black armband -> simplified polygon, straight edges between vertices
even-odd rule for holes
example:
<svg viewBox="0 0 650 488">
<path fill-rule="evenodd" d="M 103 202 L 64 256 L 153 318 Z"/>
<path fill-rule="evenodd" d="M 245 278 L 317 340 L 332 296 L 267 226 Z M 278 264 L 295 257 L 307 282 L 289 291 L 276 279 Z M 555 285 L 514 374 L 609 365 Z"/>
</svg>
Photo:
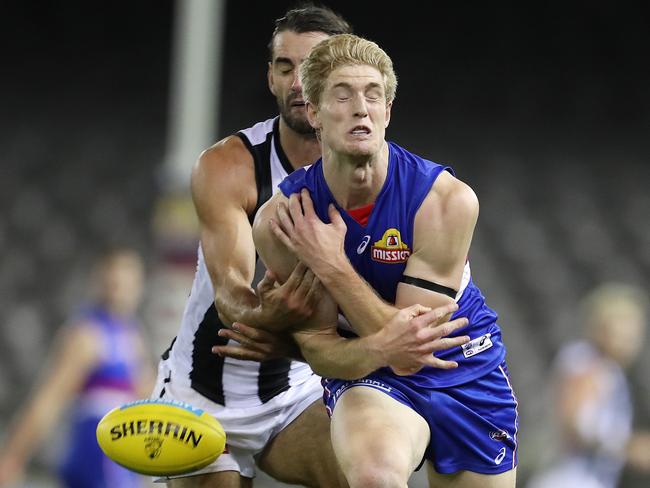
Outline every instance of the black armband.
<svg viewBox="0 0 650 488">
<path fill-rule="evenodd" d="M 454 299 L 459 291 L 453 289 L 424 279 L 411 277 L 412 276 L 403 275 L 400 281 L 404 283 L 422 288 L 439 293 L 444 294 Z"/>
</svg>

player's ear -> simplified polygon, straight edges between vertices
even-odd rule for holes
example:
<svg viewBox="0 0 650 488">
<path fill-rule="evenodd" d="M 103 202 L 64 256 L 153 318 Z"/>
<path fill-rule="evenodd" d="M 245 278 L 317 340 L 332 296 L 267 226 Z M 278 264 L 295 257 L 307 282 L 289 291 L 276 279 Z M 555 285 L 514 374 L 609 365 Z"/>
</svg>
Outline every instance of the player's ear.
<svg viewBox="0 0 650 488">
<path fill-rule="evenodd" d="M 388 102 L 386 105 L 385 124 L 386 129 L 389 125 L 391 116 L 392 102 Z"/>
<path fill-rule="evenodd" d="M 306 108 L 306 113 L 308 121 L 313 128 L 319 130 L 321 126 L 318 109 L 310 102 L 305 102 Z"/>
<path fill-rule="evenodd" d="M 269 89 L 273 95 L 276 95 L 274 87 L 273 69 L 272 62 L 268 62 L 267 79 Z"/>
</svg>

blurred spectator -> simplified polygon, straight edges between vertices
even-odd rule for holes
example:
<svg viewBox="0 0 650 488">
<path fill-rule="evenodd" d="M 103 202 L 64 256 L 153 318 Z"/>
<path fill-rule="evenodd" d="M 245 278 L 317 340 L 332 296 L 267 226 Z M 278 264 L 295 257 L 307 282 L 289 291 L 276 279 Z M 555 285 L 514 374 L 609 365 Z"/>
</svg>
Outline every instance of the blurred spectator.
<svg viewBox="0 0 650 488">
<path fill-rule="evenodd" d="M 141 477 L 117 465 L 104 456 L 97 443 L 95 433 L 97 423 L 108 410 L 130 400 L 147 397 L 153 385 L 153 369 L 146 357 L 135 314 L 141 299 L 144 276 L 144 267 L 140 256 L 131 249 L 120 248 L 110 250 L 98 259 L 92 277 L 94 300 L 81 308 L 71 321 L 59 330 L 49 362 L 43 366 L 41 378 L 27 402 L 19 409 L 0 450 L 0 486 L 16 483 L 21 479 L 32 455 L 61 420 L 66 412 L 70 414 L 70 439 L 58 473 L 64 486 L 71 488 L 129 488 L 141 486 Z"/>
<path fill-rule="evenodd" d="M 554 413 L 559 429 L 560 447 L 551 466 L 537 474 L 529 483 L 528 488 L 612 488 L 616 486 L 626 462 L 630 467 L 650 471 L 650 433 L 632 431 L 633 416 L 631 395 L 625 371 L 641 353 L 647 325 L 647 306 L 645 294 L 642 290 L 624 284 L 610 283 L 601 286 L 590 293 L 583 301 L 584 324 L 583 339 L 566 345 L 559 351 L 552 373 L 554 400 Z"/>
</svg>

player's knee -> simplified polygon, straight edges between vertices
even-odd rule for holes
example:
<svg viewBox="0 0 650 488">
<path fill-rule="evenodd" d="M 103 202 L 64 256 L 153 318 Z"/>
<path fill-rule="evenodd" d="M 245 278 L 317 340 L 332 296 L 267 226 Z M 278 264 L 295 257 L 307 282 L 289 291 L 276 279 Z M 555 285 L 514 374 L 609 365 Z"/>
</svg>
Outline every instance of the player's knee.
<svg viewBox="0 0 650 488">
<path fill-rule="evenodd" d="M 397 467 L 388 463 L 384 463 L 375 461 L 360 464 L 345 474 L 351 488 L 407 488 L 408 476 Z"/>
</svg>

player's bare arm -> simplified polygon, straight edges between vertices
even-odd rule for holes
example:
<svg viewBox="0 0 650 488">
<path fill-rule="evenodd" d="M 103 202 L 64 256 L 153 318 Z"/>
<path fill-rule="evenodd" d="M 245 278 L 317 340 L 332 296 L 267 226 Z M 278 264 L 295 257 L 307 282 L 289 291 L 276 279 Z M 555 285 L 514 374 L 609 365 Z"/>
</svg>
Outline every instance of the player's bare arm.
<svg viewBox="0 0 650 488">
<path fill-rule="evenodd" d="M 35 449 L 55 426 L 60 419 L 70 401 L 82 386 L 87 375 L 98 362 L 101 352 L 101 340 L 92 328 L 83 323 L 66 326 L 59 332 L 54 350 L 49 360 L 48 367 L 43 370 L 39 385 L 34 388 L 32 396 L 25 408 L 16 415 L 4 441 L 4 445 L 0 453 L 0 485 L 21 479 L 25 466 Z"/>
<path fill-rule="evenodd" d="M 396 305 L 400 307 L 414 303 L 421 303 L 430 307 L 434 307 L 453 302 L 461 285 L 462 277 L 478 215 L 478 201 L 472 189 L 449 173 L 443 171 L 437 179 L 415 217 L 413 252 L 408 260 L 404 275 L 417 280 L 422 280 L 421 285 L 401 283 L 397 287 Z"/>
<path fill-rule="evenodd" d="M 253 159 L 239 137 L 231 136 L 221 141 L 203 153 L 192 171 L 192 196 L 201 227 L 201 244 L 208 270 L 216 292 L 215 303 L 221 319 L 227 324 L 236 321 L 262 327 L 281 326 L 301 320 L 311 312 L 310 300 L 318 284 L 305 267 L 299 267 L 284 280 L 284 287 L 275 287 L 274 276 L 268 276 L 258 285 L 257 292 L 250 287 L 254 275 L 255 251 L 248 215 L 254 211 L 257 198 Z"/>
</svg>

